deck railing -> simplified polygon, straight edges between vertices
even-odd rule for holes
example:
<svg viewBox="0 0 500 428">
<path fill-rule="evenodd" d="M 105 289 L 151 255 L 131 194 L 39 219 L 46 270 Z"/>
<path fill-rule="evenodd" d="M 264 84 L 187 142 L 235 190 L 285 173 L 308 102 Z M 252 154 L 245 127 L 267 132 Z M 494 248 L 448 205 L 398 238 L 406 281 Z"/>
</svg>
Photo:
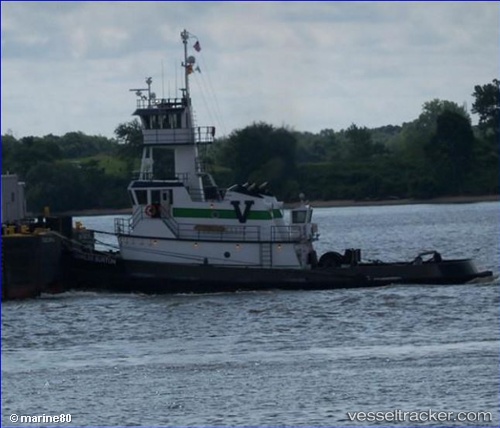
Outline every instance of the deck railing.
<svg viewBox="0 0 500 428">
<path fill-rule="evenodd" d="M 302 226 L 295 225 L 287 226 L 271 226 L 270 228 L 258 226 L 236 225 L 199 224 L 189 223 L 180 223 L 163 208 L 160 209 L 161 215 L 156 218 L 147 218 L 154 221 L 162 221 L 177 239 L 204 241 L 258 242 L 298 242 L 305 237 Z M 115 233 L 123 235 L 130 235 L 138 221 L 146 217 L 144 213 L 143 210 L 137 210 L 132 217 L 115 219 Z"/>
</svg>

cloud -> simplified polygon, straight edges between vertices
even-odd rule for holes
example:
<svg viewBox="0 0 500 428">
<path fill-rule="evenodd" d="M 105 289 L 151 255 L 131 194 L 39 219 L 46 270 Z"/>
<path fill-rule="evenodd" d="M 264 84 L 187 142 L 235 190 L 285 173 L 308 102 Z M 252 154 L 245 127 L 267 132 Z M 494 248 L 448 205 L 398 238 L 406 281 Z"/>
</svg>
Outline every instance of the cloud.
<svg viewBox="0 0 500 428">
<path fill-rule="evenodd" d="M 136 101 L 128 89 L 143 84 L 145 76 L 153 76 L 156 94 L 174 95 L 181 82 L 182 47 L 179 34 L 185 28 L 197 35 L 203 50 L 196 57 L 203 74 L 193 74 L 192 92 L 199 125 L 210 125 L 215 118 L 219 130 L 228 132 L 259 120 L 314 132 L 327 128 L 342 129 L 353 123 L 366 126 L 397 124 L 417 118 L 424 102 L 437 98 L 471 104 L 474 85 L 487 83 L 499 76 L 499 6 L 495 3 L 258 2 L 2 2 L 2 133 L 11 128 L 18 136 L 77 131 L 112 136 L 116 125 L 129 120 Z"/>
</svg>

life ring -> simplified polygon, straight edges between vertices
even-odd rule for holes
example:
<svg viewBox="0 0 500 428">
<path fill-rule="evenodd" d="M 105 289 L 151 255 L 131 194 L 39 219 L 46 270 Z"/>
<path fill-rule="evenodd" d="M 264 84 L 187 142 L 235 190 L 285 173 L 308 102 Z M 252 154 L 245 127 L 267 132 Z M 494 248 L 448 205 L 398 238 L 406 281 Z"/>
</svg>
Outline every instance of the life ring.
<svg viewBox="0 0 500 428">
<path fill-rule="evenodd" d="M 145 214 L 149 216 L 150 217 L 155 217 L 157 214 L 157 210 L 156 206 L 152 205 L 148 205 L 145 209 Z"/>
</svg>

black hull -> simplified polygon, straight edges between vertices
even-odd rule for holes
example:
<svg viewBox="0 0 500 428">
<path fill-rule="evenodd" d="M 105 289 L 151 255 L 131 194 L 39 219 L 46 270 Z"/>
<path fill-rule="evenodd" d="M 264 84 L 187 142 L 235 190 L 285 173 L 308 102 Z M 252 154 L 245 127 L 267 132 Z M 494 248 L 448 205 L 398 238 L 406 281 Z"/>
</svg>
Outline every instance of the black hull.
<svg viewBox="0 0 500 428">
<path fill-rule="evenodd" d="M 235 291 L 280 289 L 289 290 L 318 290 L 375 287 L 391 284 L 403 283 L 422 284 L 460 284 L 478 278 L 491 276 L 491 272 L 478 272 L 471 260 L 454 260 L 428 263 L 419 265 L 408 263 L 378 264 L 360 264 L 353 266 L 307 270 L 234 267 L 224 267 L 208 265 L 168 264 L 122 260 L 119 256 L 88 254 L 70 254 L 70 259 L 66 264 L 67 288 L 102 290 L 125 292 L 138 292 L 148 294 L 231 292 Z"/>
<path fill-rule="evenodd" d="M 43 292 L 50 292 L 61 291 L 62 282 L 60 272 L 61 242 L 59 238 L 53 235 L 43 234 L 28 234 L 24 235 L 12 235 L 2 236 L 2 300 L 8 300 L 30 298 L 39 296 Z"/>
<path fill-rule="evenodd" d="M 334 275 L 328 272 L 310 271 L 305 271 L 293 269 L 282 269 L 278 270 L 251 268 L 220 267 L 205 265 L 165 264 L 146 262 L 131 262 L 118 259 L 115 264 L 111 263 L 97 263 L 89 260 L 73 259 L 71 268 L 68 272 L 68 288 L 107 290 L 126 292 L 139 292 L 149 294 L 196 293 L 230 292 L 248 290 L 263 290 L 274 289 L 303 290 L 365 287 L 387 285 L 387 281 L 374 280 L 355 273 L 345 272 Z"/>
<path fill-rule="evenodd" d="M 413 284 L 463 284 L 479 278 L 488 278 L 492 277 L 492 271 L 485 271 L 479 272 L 471 259 L 459 259 L 457 260 L 446 260 L 438 262 L 428 262 L 420 264 L 410 263 L 361 263 L 357 265 L 345 267 L 330 268 L 330 272 L 337 273 L 347 270 L 353 273 L 386 280 L 394 283 Z"/>
</svg>

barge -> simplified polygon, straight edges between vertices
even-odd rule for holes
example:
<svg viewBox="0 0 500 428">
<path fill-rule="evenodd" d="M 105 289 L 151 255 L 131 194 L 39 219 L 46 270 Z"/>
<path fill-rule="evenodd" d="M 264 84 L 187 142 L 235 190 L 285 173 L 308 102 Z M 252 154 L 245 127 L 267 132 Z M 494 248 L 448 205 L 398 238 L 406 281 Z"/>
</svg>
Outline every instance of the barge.
<svg viewBox="0 0 500 428">
<path fill-rule="evenodd" d="M 42 292 L 53 293 L 62 291 L 64 286 L 61 265 L 63 242 L 60 236 L 70 236 L 72 222 L 71 218 L 55 217 L 40 217 L 36 219 L 29 219 L 26 214 L 26 204 L 24 196 L 24 183 L 19 181 L 18 176 L 14 174 L 2 175 L 2 233 L 1 237 L 2 245 L 2 300 L 6 300 L 30 298 L 39 296 Z"/>
</svg>

